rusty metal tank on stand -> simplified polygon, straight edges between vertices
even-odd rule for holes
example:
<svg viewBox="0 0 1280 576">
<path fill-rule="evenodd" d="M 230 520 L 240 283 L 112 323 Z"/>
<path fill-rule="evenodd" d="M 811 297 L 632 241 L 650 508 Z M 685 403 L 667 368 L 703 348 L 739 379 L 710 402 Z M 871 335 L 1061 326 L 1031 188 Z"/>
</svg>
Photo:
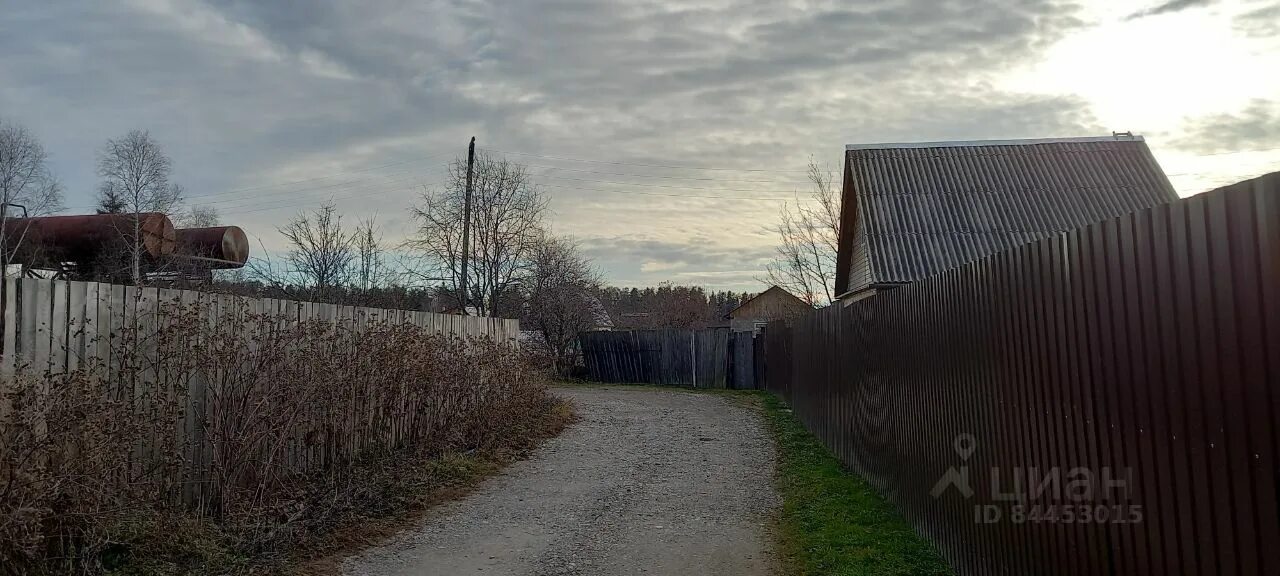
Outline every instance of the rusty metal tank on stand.
<svg viewBox="0 0 1280 576">
<path fill-rule="evenodd" d="M 135 231 L 134 220 L 135 215 L 131 213 L 33 217 L 10 219 L 4 229 L 11 245 L 20 239 L 24 242 L 38 245 L 47 252 L 50 259 L 60 261 L 89 262 L 105 252 L 130 245 Z M 169 218 L 163 213 L 142 213 L 137 215 L 143 255 L 155 259 L 172 254 L 176 247 L 175 229 Z"/>
<path fill-rule="evenodd" d="M 221 226 L 202 228 L 187 228 L 175 230 L 180 255 L 187 255 L 201 260 L 204 266 L 213 269 L 229 269 L 243 267 L 248 258 L 249 246 L 246 234 L 238 226 Z"/>
</svg>

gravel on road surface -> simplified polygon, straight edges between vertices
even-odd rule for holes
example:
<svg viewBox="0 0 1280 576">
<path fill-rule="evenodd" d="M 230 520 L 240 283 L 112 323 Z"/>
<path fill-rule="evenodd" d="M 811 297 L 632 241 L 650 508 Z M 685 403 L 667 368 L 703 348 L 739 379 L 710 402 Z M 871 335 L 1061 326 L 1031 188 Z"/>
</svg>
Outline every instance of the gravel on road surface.
<svg viewBox="0 0 1280 576">
<path fill-rule="evenodd" d="M 344 575 L 395 575 L 706 574 L 761 575 L 773 573 L 776 565 L 769 528 L 779 499 L 773 485 L 775 447 L 760 413 L 737 397 L 647 387 L 560 387 L 555 392 L 574 401 L 581 420 L 538 450 L 531 459 L 514 464 L 467 497 L 438 507 L 417 525 L 388 542 L 342 562 Z"/>
</svg>

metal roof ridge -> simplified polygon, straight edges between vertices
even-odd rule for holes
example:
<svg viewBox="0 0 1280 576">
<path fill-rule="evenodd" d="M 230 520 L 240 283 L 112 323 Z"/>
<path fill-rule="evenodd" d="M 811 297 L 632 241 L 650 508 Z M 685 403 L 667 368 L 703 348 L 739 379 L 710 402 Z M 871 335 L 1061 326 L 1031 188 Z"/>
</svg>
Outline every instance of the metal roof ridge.
<svg viewBox="0 0 1280 576">
<path fill-rule="evenodd" d="M 845 150 L 902 149 L 956 147 L 994 146 L 1009 146 L 1043 144 L 1064 143 L 1109 142 L 1146 142 L 1142 135 L 1123 135 L 1105 136 L 1020 139 L 973 140 L 965 141 L 948 141 L 848 144 Z"/>
</svg>

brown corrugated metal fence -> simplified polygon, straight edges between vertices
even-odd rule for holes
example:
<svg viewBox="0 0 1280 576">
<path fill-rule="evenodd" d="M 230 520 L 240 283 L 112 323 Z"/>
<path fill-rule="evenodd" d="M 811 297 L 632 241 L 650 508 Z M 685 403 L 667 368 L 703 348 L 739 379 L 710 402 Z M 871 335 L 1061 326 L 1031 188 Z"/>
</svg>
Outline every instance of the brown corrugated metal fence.
<svg viewBox="0 0 1280 576">
<path fill-rule="evenodd" d="M 764 358 L 766 387 L 785 396 L 803 422 L 848 465 L 883 493 L 961 574 L 1280 574 L 1280 425 L 1280 177 L 1278 173 L 1034 242 L 844 307 L 836 305 L 790 324 L 774 323 L 767 328 Z"/>
</svg>

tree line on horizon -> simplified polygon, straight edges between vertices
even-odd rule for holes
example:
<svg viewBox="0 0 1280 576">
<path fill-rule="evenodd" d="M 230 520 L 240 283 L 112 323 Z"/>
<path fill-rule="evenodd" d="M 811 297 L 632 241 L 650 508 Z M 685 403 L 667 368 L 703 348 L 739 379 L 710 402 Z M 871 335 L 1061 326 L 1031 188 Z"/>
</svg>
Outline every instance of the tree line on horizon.
<svg viewBox="0 0 1280 576">
<path fill-rule="evenodd" d="M 404 242 L 387 243 L 374 217 L 350 223 L 332 201 L 299 212 L 277 229 L 289 247 L 279 259 L 263 253 L 241 270 L 219 271 L 208 285 L 194 287 L 249 295 L 518 318 L 538 335 L 553 357 L 565 359 L 579 331 L 601 328 L 699 328 L 722 323 L 724 315 L 750 295 L 665 283 L 652 287 L 624 288 L 609 286 L 572 237 L 554 233 L 548 220 L 549 197 L 535 183 L 527 166 L 481 151 L 475 157 L 466 283 L 462 278 L 462 228 L 467 175 L 466 158 L 450 160 L 444 185 L 422 188 L 409 209 L 415 229 Z M 134 215 L 151 212 L 165 213 L 180 227 L 217 226 L 220 216 L 212 206 L 186 206 L 186 190 L 173 178 L 173 161 L 148 131 L 136 130 L 109 140 L 98 152 L 96 169 L 100 179 L 94 206 L 99 214 Z M 839 199 L 831 173 L 811 161 L 808 175 L 814 186 L 810 197 L 785 207 L 778 226 L 779 252 L 760 281 L 780 285 L 815 306 L 832 300 L 836 240 L 839 228 Z M 13 206 L 21 204 L 30 215 L 54 214 L 63 208 L 63 188 L 48 166 L 48 155 L 36 137 L 20 125 L 0 121 L 0 216 L 7 225 Z M 156 282 L 139 267 L 140 235 L 134 233 L 111 267 L 104 267 L 101 280 L 139 284 Z M 8 234 L 0 234 L 0 255 L 6 268 L 15 261 L 18 246 L 4 244 Z"/>
</svg>

